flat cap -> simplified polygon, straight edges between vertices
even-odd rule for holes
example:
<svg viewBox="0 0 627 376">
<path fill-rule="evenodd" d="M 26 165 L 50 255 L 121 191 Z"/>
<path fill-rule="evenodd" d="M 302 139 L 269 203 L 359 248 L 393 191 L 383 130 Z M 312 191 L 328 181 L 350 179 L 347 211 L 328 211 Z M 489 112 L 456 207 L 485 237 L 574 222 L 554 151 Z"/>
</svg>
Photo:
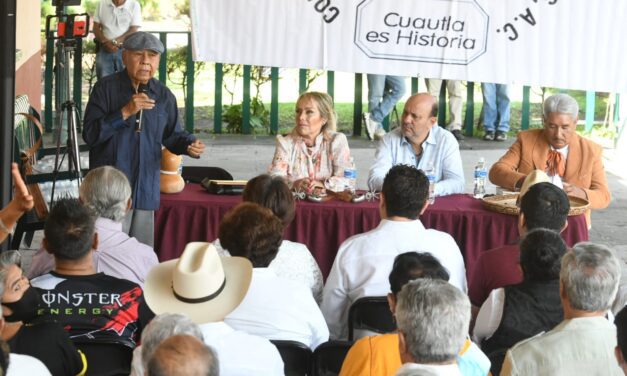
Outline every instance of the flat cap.
<svg viewBox="0 0 627 376">
<path fill-rule="evenodd" d="M 132 34 L 125 39 L 122 46 L 124 50 L 151 50 L 156 52 L 160 54 L 164 52 L 164 47 L 160 40 L 150 33 L 141 31 L 139 31 Z"/>
</svg>

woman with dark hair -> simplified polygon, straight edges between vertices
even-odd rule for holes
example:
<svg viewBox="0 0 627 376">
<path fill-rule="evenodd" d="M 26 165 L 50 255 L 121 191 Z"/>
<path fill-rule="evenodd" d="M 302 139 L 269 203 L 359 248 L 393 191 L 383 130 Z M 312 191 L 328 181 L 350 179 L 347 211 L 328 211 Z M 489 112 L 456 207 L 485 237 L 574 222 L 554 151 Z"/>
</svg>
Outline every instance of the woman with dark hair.
<svg viewBox="0 0 627 376">
<path fill-rule="evenodd" d="M 302 244 L 283 239 L 276 255 L 267 267 L 272 270 L 280 277 L 303 283 L 310 288 L 316 301 L 320 302 L 323 286 L 323 279 L 319 266 L 306 246 Z M 262 174 L 248 181 L 243 193 L 243 201 L 256 203 L 271 210 L 280 220 L 284 230 L 294 218 L 295 208 L 294 198 L 288 186 L 281 177 Z M 223 249 L 219 239 L 216 239 L 213 244 L 222 256 L 229 254 L 228 250 Z"/>
<path fill-rule="evenodd" d="M 272 340 L 291 340 L 300 342 L 314 349 L 329 338 L 329 333 L 324 317 L 306 286 L 300 283 L 279 277 L 268 267 L 277 254 L 282 241 L 283 223 L 270 210 L 254 203 L 244 202 L 231 209 L 224 217 L 220 225 L 219 233 L 222 244 L 227 248 L 232 256 L 244 257 L 250 260 L 254 267 L 251 284 L 245 297 L 241 304 L 225 318 L 225 322 L 236 329 Z"/>
<path fill-rule="evenodd" d="M 563 312 L 560 298 L 559 285 L 560 262 L 562 257 L 567 251 L 566 245 L 557 232 L 539 227 L 527 233 L 520 243 L 520 265 L 523 275 L 523 283 L 493 290 L 479 311 L 473 333 L 474 338 L 491 360 L 491 374 L 499 375 L 507 350 L 518 342 L 552 329 L 563 320 Z"/>
<path fill-rule="evenodd" d="M 336 132 L 336 116 L 333 106 L 333 100 L 328 94 L 319 92 L 307 92 L 300 95 L 297 101 L 295 111 L 295 126 L 291 133 L 285 136 L 278 135 L 275 153 L 269 170 L 270 174 L 284 177 L 291 187 L 307 192 L 325 191 L 325 181 L 332 177 L 344 177 L 344 171 L 350 164 L 350 152 L 347 140 L 344 134 Z"/>
<path fill-rule="evenodd" d="M 36 320 L 37 310 L 40 298 L 38 290 L 30 285 L 21 268 L 21 255 L 17 250 L 0 253 L 0 292 L 2 307 L 2 312 L 5 323 L 1 331 L 1 337 L 8 343 L 12 353 L 27 355 L 40 359 L 53 375 L 80 375 L 84 374 L 87 364 L 70 339 L 67 333 L 59 324 L 52 322 L 40 322 Z"/>
</svg>

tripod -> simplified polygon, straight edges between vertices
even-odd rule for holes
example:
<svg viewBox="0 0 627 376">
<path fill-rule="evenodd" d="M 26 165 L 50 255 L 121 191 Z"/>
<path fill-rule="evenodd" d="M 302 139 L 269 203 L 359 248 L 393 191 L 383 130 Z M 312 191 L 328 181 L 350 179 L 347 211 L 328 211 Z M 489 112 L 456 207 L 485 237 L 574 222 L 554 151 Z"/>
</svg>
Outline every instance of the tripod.
<svg viewBox="0 0 627 376">
<path fill-rule="evenodd" d="M 76 17 L 87 16 L 86 24 L 90 23 L 87 15 L 64 15 L 62 4 L 57 4 L 57 13 L 55 17 L 48 16 L 46 28 L 46 36 L 56 39 L 55 50 L 55 81 L 56 85 L 55 92 L 56 126 L 55 132 L 56 150 L 53 170 L 51 198 L 48 206 L 52 207 L 55 200 L 55 188 L 63 162 L 67 156 L 67 175 L 70 180 L 76 180 L 78 189 L 82 181 L 82 176 L 77 128 L 81 121 L 80 114 L 75 103 L 71 98 L 71 63 L 75 59 L 74 55 L 83 38 L 88 32 L 84 27 L 84 23 Z M 56 36 L 50 29 L 50 22 L 53 18 L 58 20 Z M 67 146 L 63 149 L 61 145 L 64 140 Z"/>
</svg>

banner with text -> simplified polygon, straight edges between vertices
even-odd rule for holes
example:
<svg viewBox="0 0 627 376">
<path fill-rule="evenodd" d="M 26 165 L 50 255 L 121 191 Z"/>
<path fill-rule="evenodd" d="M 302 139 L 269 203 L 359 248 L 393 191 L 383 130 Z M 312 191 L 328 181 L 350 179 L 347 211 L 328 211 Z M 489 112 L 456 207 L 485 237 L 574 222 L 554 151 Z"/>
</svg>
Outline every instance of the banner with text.
<svg viewBox="0 0 627 376">
<path fill-rule="evenodd" d="M 627 1 L 621 0 L 291 0 L 190 0 L 195 60 L 267 66 L 287 67 L 465 80 L 613 92 L 624 91 L 627 86 L 627 46 L 627 22 L 622 22 L 627 12 Z"/>
</svg>

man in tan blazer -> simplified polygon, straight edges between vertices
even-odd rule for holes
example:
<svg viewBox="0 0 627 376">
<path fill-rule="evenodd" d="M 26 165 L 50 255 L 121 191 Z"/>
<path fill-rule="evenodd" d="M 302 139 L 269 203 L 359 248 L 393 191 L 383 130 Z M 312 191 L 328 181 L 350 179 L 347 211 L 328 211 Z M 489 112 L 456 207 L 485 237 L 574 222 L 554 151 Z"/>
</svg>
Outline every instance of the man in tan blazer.
<svg viewBox="0 0 627 376">
<path fill-rule="evenodd" d="M 599 209 L 607 207 L 611 198 L 602 161 L 602 148 L 597 144 L 578 135 L 576 129 L 579 108 L 577 102 L 568 94 L 554 94 L 544 101 L 544 128 L 525 131 L 519 133 L 516 141 L 505 154 L 490 169 L 489 178 L 492 183 L 510 190 L 519 190 L 527 174 L 536 169 L 546 171 L 553 184 L 563 188 L 568 195 L 583 198 L 589 201 L 591 209 Z"/>
</svg>

